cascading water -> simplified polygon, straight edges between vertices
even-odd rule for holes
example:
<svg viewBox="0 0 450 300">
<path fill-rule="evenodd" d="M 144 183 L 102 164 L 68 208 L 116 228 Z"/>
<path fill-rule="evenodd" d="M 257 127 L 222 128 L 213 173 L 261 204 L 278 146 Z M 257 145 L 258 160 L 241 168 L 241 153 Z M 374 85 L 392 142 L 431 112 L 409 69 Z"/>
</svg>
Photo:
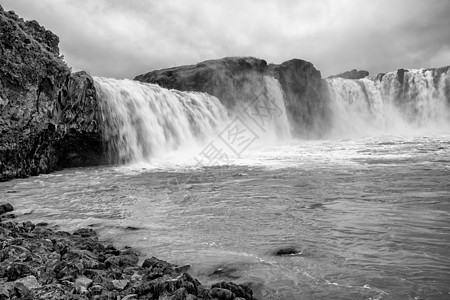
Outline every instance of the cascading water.
<svg viewBox="0 0 450 300">
<path fill-rule="evenodd" d="M 426 130 L 436 132 L 448 132 L 450 128 L 450 101 L 449 97 L 450 81 L 450 70 L 437 76 L 432 70 L 409 70 L 404 73 L 402 83 L 399 79 L 397 72 L 391 72 L 375 78 L 366 78 L 355 80 L 336 78 L 327 79 L 331 99 L 330 103 L 333 114 L 333 126 L 331 130 L 331 136 L 348 136 L 373 134 L 396 134 L 409 133 L 414 130 Z"/>
<path fill-rule="evenodd" d="M 104 131 L 105 142 L 108 148 L 112 162 L 148 161 L 153 158 L 160 157 L 178 150 L 196 149 L 214 139 L 231 123 L 235 117 L 240 117 L 245 123 L 249 130 L 255 131 L 259 141 L 254 144 L 262 144 L 290 138 L 290 129 L 285 109 L 282 90 L 277 80 L 271 77 L 264 76 L 264 92 L 252 102 L 245 103 L 243 109 L 230 112 L 223 106 L 217 98 L 204 93 L 169 90 L 156 85 L 129 80 L 120 80 L 94 77 L 95 84 L 103 115 Z"/>
<path fill-rule="evenodd" d="M 268 76 L 264 76 L 263 81 L 262 90 L 258 96 L 254 97 L 253 101 L 245 102 L 237 106 L 241 108 L 234 113 L 240 116 L 259 136 L 259 143 L 264 145 L 291 139 L 291 128 L 288 119 L 284 99 L 283 91 L 279 83 L 275 78 Z"/>
<path fill-rule="evenodd" d="M 183 92 L 165 89 L 153 84 L 147 84 L 129 80 L 120 80 L 95 77 L 95 83 L 102 108 L 104 123 L 105 139 L 114 160 L 119 162 L 138 161 L 145 161 L 176 150 L 182 147 L 187 147 L 195 145 L 214 133 L 216 128 L 224 124 L 227 119 L 227 111 L 216 98 L 204 93 Z"/>
</svg>

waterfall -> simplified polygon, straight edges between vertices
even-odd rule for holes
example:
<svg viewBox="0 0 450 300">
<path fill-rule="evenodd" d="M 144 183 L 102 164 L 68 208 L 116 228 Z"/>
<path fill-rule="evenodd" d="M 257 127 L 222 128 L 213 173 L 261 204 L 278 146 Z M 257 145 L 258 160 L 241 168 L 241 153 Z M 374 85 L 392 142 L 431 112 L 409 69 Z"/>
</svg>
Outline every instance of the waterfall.
<svg viewBox="0 0 450 300">
<path fill-rule="evenodd" d="M 216 98 L 204 93 L 183 92 L 165 89 L 153 84 L 142 83 L 130 80 L 120 80 L 95 77 L 94 79 L 103 115 L 104 129 L 104 138 L 113 161 L 117 162 L 140 161 L 147 161 L 152 158 L 177 150 L 181 147 L 188 147 L 200 143 L 215 132 L 216 128 L 222 126 L 227 119 L 227 111 Z"/>
<path fill-rule="evenodd" d="M 332 127 L 330 135 L 335 136 L 348 136 L 374 134 L 399 134 L 410 133 L 414 131 L 449 132 L 450 126 L 450 69 L 445 73 L 437 74 L 432 70 L 407 70 L 401 76 L 396 72 L 387 73 L 376 77 L 353 80 L 338 78 L 327 79 L 330 96 L 330 103 L 332 114 Z"/>
<path fill-rule="evenodd" d="M 264 76 L 264 91 L 254 99 L 241 99 L 244 107 L 240 109 L 227 110 L 216 97 L 201 92 L 183 92 L 175 90 L 169 90 L 156 85 L 130 80 L 120 80 L 96 77 L 94 79 L 103 119 L 104 140 L 107 147 L 111 162 L 120 163 L 135 161 L 149 161 L 154 158 L 160 158 L 176 151 L 183 151 L 187 149 L 198 149 L 221 135 L 236 118 L 240 118 L 247 129 L 255 134 L 255 144 L 271 143 L 275 140 L 286 139 L 290 137 L 290 129 L 285 109 L 282 89 L 275 78 Z M 223 148 L 227 148 L 226 142 Z"/>
<path fill-rule="evenodd" d="M 238 105 L 238 109 L 233 109 L 233 112 L 243 119 L 258 135 L 260 144 L 265 144 L 276 143 L 276 141 L 283 141 L 291 139 L 291 127 L 288 120 L 285 104 L 284 94 L 280 84 L 277 79 L 269 76 L 263 76 L 262 81 L 261 90 L 256 92 L 248 99 L 243 99 L 244 101 Z"/>
</svg>

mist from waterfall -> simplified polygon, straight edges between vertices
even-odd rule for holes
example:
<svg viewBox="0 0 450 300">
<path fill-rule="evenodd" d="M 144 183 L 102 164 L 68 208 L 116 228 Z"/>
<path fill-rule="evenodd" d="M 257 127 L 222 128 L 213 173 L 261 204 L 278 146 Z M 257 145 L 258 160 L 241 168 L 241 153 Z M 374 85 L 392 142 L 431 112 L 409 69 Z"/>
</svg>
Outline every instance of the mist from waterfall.
<svg viewBox="0 0 450 300">
<path fill-rule="evenodd" d="M 403 82 L 399 81 L 397 72 L 392 72 L 373 78 L 366 78 L 355 80 L 336 78 L 327 79 L 330 95 L 330 106 L 332 113 L 332 127 L 329 133 L 330 137 L 353 137 L 383 134 L 409 134 L 417 132 L 438 133 L 448 133 L 450 129 L 450 101 L 448 92 L 450 88 L 450 70 L 436 77 L 432 70 L 409 70 L 404 73 Z"/>
</svg>

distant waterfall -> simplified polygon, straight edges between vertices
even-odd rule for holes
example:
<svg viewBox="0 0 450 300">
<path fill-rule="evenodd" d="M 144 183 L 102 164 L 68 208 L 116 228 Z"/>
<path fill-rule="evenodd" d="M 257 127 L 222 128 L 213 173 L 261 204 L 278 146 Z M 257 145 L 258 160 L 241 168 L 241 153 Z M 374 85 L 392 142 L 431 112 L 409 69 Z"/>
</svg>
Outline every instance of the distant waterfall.
<svg viewBox="0 0 450 300">
<path fill-rule="evenodd" d="M 330 95 L 330 102 L 333 119 L 332 135 L 344 136 L 351 135 L 363 135 L 375 133 L 395 134 L 408 133 L 414 130 L 423 130 L 445 132 L 450 132 L 450 70 L 445 73 L 436 75 L 432 70 L 407 70 L 400 81 L 397 72 L 388 73 L 378 77 L 353 80 L 338 78 L 327 79 Z"/>
<path fill-rule="evenodd" d="M 95 83 L 104 116 L 104 134 L 106 143 L 113 160 L 120 162 L 137 161 L 144 161 L 176 150 L 182 147 L 188 147 L 200 142 L 215 132 L 216 128 L 224 124 L 227 119 L 227 111 L 216 98 L 204 93 L 183 92 L 165 89 L 153 84 L 147 84 L 129 80 L 120 80 L 95 77 Z"/>
</svg>

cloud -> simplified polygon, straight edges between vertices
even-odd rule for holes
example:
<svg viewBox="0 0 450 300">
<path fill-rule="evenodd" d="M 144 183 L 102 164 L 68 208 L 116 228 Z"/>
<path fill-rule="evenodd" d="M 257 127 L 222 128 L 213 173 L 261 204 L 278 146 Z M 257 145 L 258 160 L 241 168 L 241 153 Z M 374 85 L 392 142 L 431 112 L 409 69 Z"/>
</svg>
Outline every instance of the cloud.
<svg viewBox="0 0 450 300">
<path fill-rule="evenodd" d="M 121 78 L 132 78 L 137 75 L 151 70 L 228 56 L 253 56 L 277 63 L 293 58 L 301 58 L 312 62 L 326 76 L 354 68 L 369 70 L 372 74 L 404 67 L 413 68 L 450 65 L 450 3 L 446 0 L 377 0 L 371 1 L 349 0 L 300 1 L 290 0 L 189 0 L 146 1 L 142 0 L 125 1 L 113 0 L 42 0 L 38 1 L 18 0 L 2 0 L 4 9 L 13 10 L 26 19 L 35 19 L 60 37 L 60 48 L 68 63 L 76 70 L 84 69 L 94 75 Z"/>
</svg>

